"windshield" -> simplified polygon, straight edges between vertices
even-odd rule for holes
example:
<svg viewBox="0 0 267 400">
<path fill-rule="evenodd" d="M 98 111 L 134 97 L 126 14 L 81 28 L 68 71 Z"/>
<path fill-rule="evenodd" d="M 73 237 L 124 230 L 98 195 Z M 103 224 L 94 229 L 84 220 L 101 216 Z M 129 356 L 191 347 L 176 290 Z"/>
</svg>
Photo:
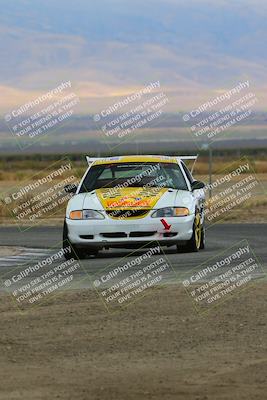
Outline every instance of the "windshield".
<svg viewBox="0 0 267 400">
<path fill-rule="evenodd" d="M 80 189 L 79 193 L 89 192 L 96 189 L 105 188 L 112 188 L 116 187 L 120 188 L 135 187 L 155 187 L 170 188 L 184 190 L 189 190 L 181 170 L 178 164 L 170 163 L 159 163 L 155 162 L 143 163 L 135 163 L 114 163 L 98 165 L 91 167 L 84 179 Z"/>
</svg>

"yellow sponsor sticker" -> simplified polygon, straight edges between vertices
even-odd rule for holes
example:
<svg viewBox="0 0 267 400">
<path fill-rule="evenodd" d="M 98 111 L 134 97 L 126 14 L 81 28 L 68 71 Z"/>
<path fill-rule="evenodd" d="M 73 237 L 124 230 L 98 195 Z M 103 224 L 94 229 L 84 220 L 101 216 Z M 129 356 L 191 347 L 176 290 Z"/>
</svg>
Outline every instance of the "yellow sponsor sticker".
<svg viewBox="0 0 267 400">
<path fill-rule="evenodd" d="M 140 209 L 144 208 L 149 209 L 153 209 L 158 201 L 163 195 L 167 190 L 167 188 L 146 188 L 142 187 L 138 188 L 120 188 L 117 187 L 113 188 L 97 189 L 96 192 L 98 198 L 105 210 L 114 210 L 123 209 L 125 210 L 134 208 L 136 209 Z"/>
</svg>

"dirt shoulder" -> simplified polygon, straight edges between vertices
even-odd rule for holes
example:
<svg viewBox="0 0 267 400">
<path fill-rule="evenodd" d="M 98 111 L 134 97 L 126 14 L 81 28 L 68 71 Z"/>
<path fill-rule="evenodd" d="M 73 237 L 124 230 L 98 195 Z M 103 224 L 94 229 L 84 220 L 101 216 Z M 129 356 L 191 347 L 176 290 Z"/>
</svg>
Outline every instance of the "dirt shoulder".
<svg viewBox="0 0 267 400">
<path fill-rule="evenodd" d="M 1 376 L 0 399 L 10 400 L 15 399 L 35 400 L 42 399 L 116 400 L 135 399 L 187 399 L 192 400 L 219 399 L 264 399 L 267 389 L 266 369 L 267 365 L 267 351 L 266 344 L 267 334 L 266 315 L 267 309 L 266 284 L 260 283 L 226 302 L 203 317 L 196 315 L 191 302 L 181 285 L 155 289 L 143 299 L 121 312 L 111 315 L 107 313 L 95 292 L 87 290 L 61 294 L 41 307 L 21 314 L 15 309 L 10 297 L 1 294 L 0 313 L 1 321 L 0 348 L 1 356 L 0 360 Z"/>
</svg>

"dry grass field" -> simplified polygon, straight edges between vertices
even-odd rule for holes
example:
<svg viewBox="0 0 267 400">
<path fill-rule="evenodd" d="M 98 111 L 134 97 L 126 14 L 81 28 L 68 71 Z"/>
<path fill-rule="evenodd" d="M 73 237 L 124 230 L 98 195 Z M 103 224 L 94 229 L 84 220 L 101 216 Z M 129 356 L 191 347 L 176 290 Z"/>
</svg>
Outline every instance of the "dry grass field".
<svg viewBox="0 0 267 400">
<path fill-rule="evenodd" d="M 54 165 L 59 159 L 49 157 L 51 159 L 15 159 L 8 160 L 2 159 L 0 162 L 0 199 L 3 200 L 12 188 L 19 188 L 25 182 L 32 182 L 45 176 L 49 171 L 53 171 Z M 266 220 L 267 198 L 267 162 L 264 158 L 255 160 L 252 156 L 243 161 L 248 162 L 260 184 L 260 188 L 255 192 L 251 198 L 244 202 L 226 215 L 224 219 L 228 221 L 234 221 L 239 220 L 254 222 L 262 222 Z M 212 168 L 212 182 L 216 181 L 227 172 L 234 161 L 233 157 L 214 157 Z M 204 157 L 200 157 L 194 167 L 194 177 L 205 182 L 209 182 L 208 169 L 208 159 Z M 79 180 L 83 174 L 87 166 L 83 156 L 80 160 L 71 161 L 72 167 L 72 173 Z M 13 216 L 2 200 L 0 203 L 0 224 L 9 224 L 15 222 Z M 53 214 L 45 216 L 40 223 L 53 223 L 61 222 L 64 215 L 64 203 L 63 206 Z M 247 175 L 242 172 L 242 180 Z M 61 178 L 58 177 L 59 183 Z M 20 205 L 18 200 L 17 205 Z"/>
</svg>

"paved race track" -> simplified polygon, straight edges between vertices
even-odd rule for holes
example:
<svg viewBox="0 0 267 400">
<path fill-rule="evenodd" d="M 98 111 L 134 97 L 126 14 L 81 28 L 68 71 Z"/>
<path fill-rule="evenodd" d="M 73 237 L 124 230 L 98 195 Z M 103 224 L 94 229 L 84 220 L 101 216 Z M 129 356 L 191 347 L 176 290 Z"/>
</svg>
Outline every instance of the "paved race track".
<svg viewBox="0 0 267 400">
<path fill-rule="evenodd" d="M 168 258 L 174 269 L 178 272 L 185 271 L 194 267 L 200 264 L 209 258 L 215 257 L 220 253 L 244 239 L 246 239 L 258 258 L 265 270 L 267 270 L 267 224 L 217 224 L 207 229 L 207 238 L 206 249 L 198 253 L 184 254 L 177 254 L 174 247 L 164 250 Z M 16 246 L 25 247 L 34 250 L 28 250 L 27 254 L 22 256 L 21 260 L 19 256 L 12 261 L 12 257 L 7 258 L 8 262 L 5 262 L 5 257 L 2 255 L 0 259 L 0 268 L 11 267 L 15 266 L 32 258 L 34 254 L 41 255 L 43 249 L 48 249 L 52 247 L 60 247 L 62 233 L 60 227 L 37 227 L 21 232 L 15 227 L 0 227 L 1 245 L 7 246 Z M 130 250 L 111 249 L 100 253 L 96 259 L 90 258 L 82 263 L 93 273 L 116 261 L 120 258 L 129 254 Z"/>
</svg>

